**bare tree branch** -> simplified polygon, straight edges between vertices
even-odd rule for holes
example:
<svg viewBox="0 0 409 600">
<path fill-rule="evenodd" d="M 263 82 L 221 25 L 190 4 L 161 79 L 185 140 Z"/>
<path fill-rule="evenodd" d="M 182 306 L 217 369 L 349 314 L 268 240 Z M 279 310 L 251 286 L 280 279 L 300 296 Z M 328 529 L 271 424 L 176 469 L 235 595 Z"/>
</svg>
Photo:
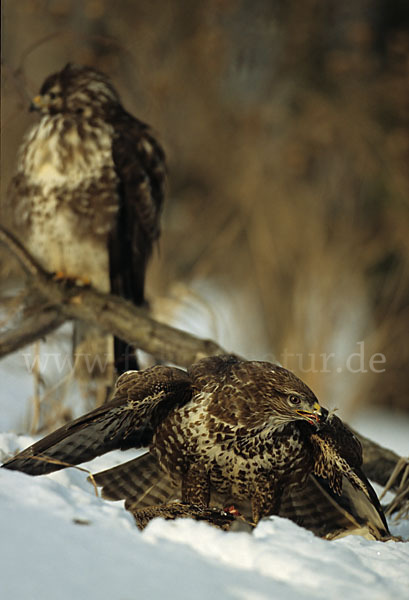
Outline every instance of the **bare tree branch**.
<svg viewBox="0 0 409 600">
<path fill-rule="evenodd" d="M 42 310 L 22 319 L 17 328 L 9 330 L 0 335 L 0 358 L 12 353 L 30 344 L 52 332 L 65 322 L 66 319 L 55 309 L 50 310 Z"/>
<path fill-rule="evenodd" d="M 39 265 L 11 233 L 0 227 L 0 240 L 17 258 L 28 277 L 28 292 L 40 297 L 41 303 L 36 311 L 31 307 L 30 314 L 16 330 L 0 335 L 0 356 L 4 356 L 45 335 L 69 319 L 77 319 L 92 323 L 126 341 L 131 345 L 152 354 L 158 359 L 186 367 L 206 356 L 226 353 L 226 351 L 213 341 L 200 339 L 188 333 L 158 322 L 148 316 L 146 311 L 119 297 L 101 293 L 92 288 L 56 280 Z M 382 485 L 388 484 L 391 489 L 398 491 L 402 499 L 396 510 L 402 507 L 409 496 L 407 485 L 403 491 L 400 489 L 404 483 L 400 474 L 390 480 L 397 464 L 402 459 L 398 455 L 363 436 L 355 432 L 363 445 L 364 470 L 369 478 Z"/>
<path fill-rule="evenodd" d="M 91 323 L 161 360 L 165 360 L 186 367 L 204 356 L 227 353 L 213 341 L 200 339 L 188 333 L 158 322 L 148 316 L 146 311 L 119 297 L 98 292 L 92 288 L 56 280 L 52 274 L 45 272 L 35 260 L 10 232 L 0 226 L 0 241 L 15 255 L 29 279 L 29 291 L 41 297 L 47 305 L 47 314 L 41 313 L 24 323 L 24 330 L 0 336 L 0 357 L 42 336 L 68 319 L 77 319 Z"/>
<path fill-rule="evenodd" d="M 39 264 L 15 237 L 12 233 L 2 226 L 0 224 L 0 242 L 8 248 L 13 254 L 15 256 L 25 272 L 30 277 L 34 277 L 40 274 L 44 276 L 46 273 Z"/>
</svg>

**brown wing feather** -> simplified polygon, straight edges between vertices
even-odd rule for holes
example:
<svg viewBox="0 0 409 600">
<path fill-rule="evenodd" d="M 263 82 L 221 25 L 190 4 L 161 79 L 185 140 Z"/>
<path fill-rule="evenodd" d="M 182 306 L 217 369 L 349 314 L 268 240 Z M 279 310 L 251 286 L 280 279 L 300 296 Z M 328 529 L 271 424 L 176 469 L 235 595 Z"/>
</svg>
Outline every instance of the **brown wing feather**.
<svg viewBox="0 0 409 600">
<path fill-rule="evenodd" d="M 305 486 L 289 486 L 284 491 L 279 512 L 279 516 L 287 518 L 304 527 L 319 536 L 324 536 L 337 531 L 350 528 L 352 524 L 341 508 L 338 501 L 331 501 L 323 491 L 321 487 L 316 485 L 316 478 L 310 474 Z"/>
<path fill-rule="evenodd" d="M 313 476 L 316 484 L 333 502 L 338 503 L 341 512 L 346 511 L 357 523 L 368 525 L 375 529 L 380 537 L 389 535 L 388 527 L 383 511 L 376 494 L 361 468 L 362 462 L 362 450 L 360 442 L 350 429 L 336 416 L 332 415 L 318 433 L 313 433 L 310 437 L 313 448 L 314 461 Z"/>
<path fill-rule="evenodd" d="M 138 306 L 144 305 L 144 287 L 146 267 L 160 232 L 159 220 L 164 197 L 164 190 L 166 170 L 164 152 L 151 134 L 148 126 L 131 116 L 122 109 L 110 118 L 114 128 L 114 136 L 112 150 L 115 167 L 119 180 L 118 194 L 119 198 L 119 206 L 116 228 L 112 231 L 109 242 L 111 291 L 131 301 Z M 120 340 L 115 340 L 115 361 L 118 372 L 123 372 L 130 368 L 136 368 L 133 350 L 129 351 L 128 345 Z"/>
<path fill-rule="evenodd" d="M 188 401 L 191 396 L 191 387 L 190 380 L 184 371 L 169 367 L 157 366 L 147 370 L 126 373 L 119 378 L 112 401 L 69 423 L 52 433 L 6 462 L 2 467 L 21 471 L 33 475 L 47 474 L 67 466 L 45 461 L 43 457 L 76 465 L 112 450 L 143 447 L 149 444 L 157 424 L 166 417 L 173 408 Z"/>
<path fill-rule="evenodd" d="M 164 188 L 166 171 L 164 152 L 150 133 L 148 126 L 122 110 L 111 119 L 114 129 L 114 136 L 112 150 L 115 167 L 119 180 L 119 199 L 120 203 L 117 226 L 111 237 L 110 243 L 112 291 L 140 305 L 144 303 L 144 282 L 146 265 L 160 232 L 159 219 L 164 197 Z"/>
</svg>

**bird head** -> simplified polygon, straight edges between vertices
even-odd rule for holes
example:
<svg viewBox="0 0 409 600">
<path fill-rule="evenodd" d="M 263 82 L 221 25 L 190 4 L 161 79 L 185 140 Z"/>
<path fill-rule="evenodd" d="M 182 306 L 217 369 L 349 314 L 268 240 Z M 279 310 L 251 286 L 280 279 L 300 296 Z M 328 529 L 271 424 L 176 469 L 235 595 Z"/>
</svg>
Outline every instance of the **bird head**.
<svg viewBox="0 0 409 600">
<path fill-rule="evenodd" d="M 264 413 L 264 417 L 274 428 L 283 426 L 294 421 L 306 421 L 317 429 L 321 427 L 326 420 L 328 411 L 320 405 L 315 395 L 307 385 L 293 373 L 280 366 L 269 363 L 260 363 L 252 362 L 253 376 L 257 375 L 258 405 Z"/>
<path fill-rule="evenodd" d="M 241 425 L 252 429 L 278 430 L 295 421 L 305 421 L 318 429 L 325 423 L 328 411 L 320 405 L 313 391 L 300 379 L 290 371 L 278 365 L 267 362 L 243 360 L 234 355 L 220 355 L 200 360 L 189 368 L 189 373 L 195 383 L 214 398 L 212 410 L 216 416 L 234 425 Z M 222 397 L 224 402 L 219 401 Z"/>
<path fill-rule="evenodd" d="M 108 107 L 120 103 L 119 96 L 106 76 L 93 68 L 79 66 L 68 63 L 62 70 L 49 76 L 43 84 L 38 95 L 33 98 L 30 109 L 39 111 L 44 115 L 52 115 L 61 113 L 74 115 L 78 118 L 91 118 Z"/>
</svg>

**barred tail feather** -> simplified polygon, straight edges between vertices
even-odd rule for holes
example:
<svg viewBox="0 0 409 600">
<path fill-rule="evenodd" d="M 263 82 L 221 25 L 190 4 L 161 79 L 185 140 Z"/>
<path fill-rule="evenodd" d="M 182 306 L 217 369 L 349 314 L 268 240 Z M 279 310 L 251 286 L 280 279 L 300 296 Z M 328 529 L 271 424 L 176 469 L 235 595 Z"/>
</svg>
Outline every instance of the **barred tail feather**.
<svg viewBox="0 0 409 600">
<path fill-rule="evenodd" d="M 151 453 L 146 453 L 141 456 L 118 466 L 95 474 L 93 478 L 97 485 L 102 487 L 102 497 L 111 500 L 126 500 L 125 506 L 127 510 L 134 511 L 154 505 L 165 503 L 175 499 L 180 495 L 178 487 L 173 484 L 169 476 L 163 471 L 155 457 Z"/>
</svg>

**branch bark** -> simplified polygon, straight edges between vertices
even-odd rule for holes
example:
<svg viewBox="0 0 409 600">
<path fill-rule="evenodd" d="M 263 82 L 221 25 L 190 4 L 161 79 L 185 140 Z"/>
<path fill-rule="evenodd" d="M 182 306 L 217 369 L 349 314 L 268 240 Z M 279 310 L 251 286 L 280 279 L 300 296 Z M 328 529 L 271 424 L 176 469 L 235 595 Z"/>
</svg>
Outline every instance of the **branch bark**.
<svg viewBox="0 0 409 600">
<path fill-rule="evenodd" d="M 50 309 L 46 310 L 42 309 L 29 316 L 23 318 L 19 324 L 18 328 L 9 330 L 0 335 L 0 358 L 4 357 L 30 344 L 47 335 L 64 323 L 66 319 L 55 309 Z"/>
<path fill-rule="evenodd" d="M 0 226 L 0 240 L 17 258 L 28 277 L 28 292 L 41 297 L 47 306 L 47 311 L 38 312 L 37 318 L 25 319 L 17 332 L 8 332 L 0 337 L 0 356 L 5 356 L 51 331 L 68 319 L 77 319 L 93 324 L 161 360 L 171 362 L 185 367 L 206 356 L 227 353 L 224 349 L 211 340 L 200 339 L 188 333 L 159 322 L 151 318 L 146 311 L 119 297 L 99 292 L 92 288 L 56 280 L 52 274 L 45 272 L 35 260 L 10 232 Z"/>
<path fill-rule="evenodd" d="M 201 358 L 218 354 L 226 354 L 226 351 L 213 341 L 198 338 L 186 332 L 156 321 L 149 316 L 146 311 L 119 297 L 98 292 L 91 287 L 84 287 L 55 280 L 52 274 L 45 272 L 41 267 L 11 233 L 0 226 L 0 241 L 16 256 L 28 277 L 28 294 L 39 296 L 41 301 L 37 313 L 31 305 L 30 315 L 19 326 L 18 330 L 10 331 L 0 336 L 0 357 L 15 351 L 50 332 L 68 319 L 76 319 L 91 323 L 163 361 L 170 362 L 186 368 Z M 387 483 L 402 457 L 355 432 L 363 445 L 364 470 L 369 478 L 383 486 Z M 397 491 L 400 487 L 403 479 L 399 476 L 389 483 L 389 487 Z M 407 490 L 403 496 L 408 497 Z"/>
</svg>

